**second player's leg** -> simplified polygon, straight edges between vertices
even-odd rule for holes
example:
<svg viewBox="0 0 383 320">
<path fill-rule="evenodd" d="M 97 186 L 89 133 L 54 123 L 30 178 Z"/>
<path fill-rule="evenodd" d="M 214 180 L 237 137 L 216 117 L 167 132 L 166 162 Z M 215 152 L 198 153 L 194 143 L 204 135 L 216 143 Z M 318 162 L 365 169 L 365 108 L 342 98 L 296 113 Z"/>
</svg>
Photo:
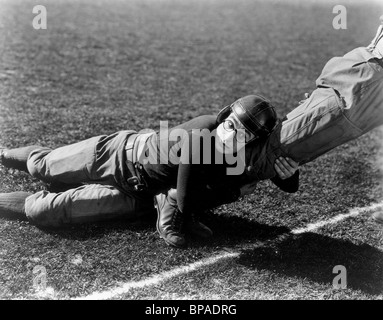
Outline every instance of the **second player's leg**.
<svg viewBox="0 0 383 320">
<path fill-rule="evenodd" d="M 282 124 L 279 141 L 282 152 L 290 156 L 301 164 L 311 161 L 334 148 L 358 137 L 383 124 L 383 61 L 375 58 L 364 48 L 359 48 L 350 52 L 341 58 L 334 58 L 327 64 L 316 83 L 322 86 L 329 86 L 316 89 L 307 101 L 287 115 L 286 119 Z"/>
<path fill-rule="evenodd" d="M 258 147 L 252 152 L 247 153 L 247 160 L 248 167 L 247 176 L 250 181 L 254 179 L 259 180 L 268 179 L 275 176 L 274 163 L 279 156 L 289 157 L 302 164 L 309 162 L 336 147 L 359 137 L 365 133 L 383 124 L 383 64 L 382 60 L 369 59 L 369 54 L 364 48 L 352 51 L 344 57 L 330 62 L 325 68 L 321 76 L 317 81 L 320 85 L 337 85 L 343 92 L 338 92 L 331 87 L 318 87 L 307 100 L 289 113 L 280 125 L 276 129 L 262 147 Z"/>
</svg>

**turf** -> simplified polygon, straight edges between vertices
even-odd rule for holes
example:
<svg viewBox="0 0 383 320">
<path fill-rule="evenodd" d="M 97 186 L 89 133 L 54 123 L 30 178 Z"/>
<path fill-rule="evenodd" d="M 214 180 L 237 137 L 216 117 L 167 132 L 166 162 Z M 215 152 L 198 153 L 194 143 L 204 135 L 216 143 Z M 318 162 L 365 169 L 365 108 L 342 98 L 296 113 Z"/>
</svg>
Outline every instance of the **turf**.
<svg viewBox="0 0 383 320">
<path fill-rule="evenodd" d="M 217 113 L 221 107 L 244 95 L 260 93 L 270 98 L 281 117 L 296 106 L 304 93 L 315 89 L 315 80 L 328 59 L 369 43 L 375 33 L 382 6 L 372 2 L 345 2 L 348 14 L 348 30 L 333 30 L 332 23 L 334 2 L 194 0 L 128 1 L 40 1 L 48 10 L 48 30 L 32 29 L 34 1 L 1 0 L 0 23 L 0 145 L 11 147 L 39 144 L 53 148 L 101 134 L 108 134 L 124 129 L 159 128 L 159 120 L 167 120 L 174 125 L 199 115 Z M 113 288 L 127 281 L 135 281 L 227 251 L 241 252 L 239 256 L 164 282 L 158 285 L 132 290 L 115 298 L 122 299 L 383 299 L 383 229 L 372 222 L 367 214 L 300 235 L 291 235 L 288 231 L 347 212 L 350 208 L 367 206 L 382 200 L 382 131 L 377 129 L 362 137 L 338 148 L 301 168 L 301 190 L 293 195 L 282 193 L 267 181 L 260 183 L 255 193 L 234 204 L 223 206 L 202 218 L 215 232 L 213 240 L 207 243 L 191 238 L 187 250 L 170 249 L 156 234 L 154 215 L 138 222 L 127 220 L 70 227 L 58 230 L 40 229 L 20 221 L 0 219 L 0 299 L 67 299 Z M 0 169 L 0 192 L 21 190 L 33 192 L 47 187 L 24 173 L 5 169 Z M 33 288 L 33 267 L 45 266 L 50 294 L 38 295 Z M 343 264 L 348 270 L 348 286 L 346 290 L 334 290 L 332 267 Z"/>
</svg>

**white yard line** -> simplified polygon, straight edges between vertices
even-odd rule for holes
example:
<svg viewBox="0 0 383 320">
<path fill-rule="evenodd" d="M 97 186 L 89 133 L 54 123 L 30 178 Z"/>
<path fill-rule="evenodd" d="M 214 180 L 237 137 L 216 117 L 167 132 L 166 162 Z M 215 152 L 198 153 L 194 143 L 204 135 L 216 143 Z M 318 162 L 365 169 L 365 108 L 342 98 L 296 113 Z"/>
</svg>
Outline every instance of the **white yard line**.
<svg viewBox="0 0 383 320">
<path fill-rule="evenodd" d="M 354 217 L 362 213 L 364 213 L 377 210 L 378 209 L 382 209 L 383 207 L 383 203 L 377 203 L 367 207 L 357 208 L 356 208 L 349 210 L 349 213 L 345 214 L 340 214 L 331 219 L 317 222 L 318 223 L 309 224 L 304 228 L 292 230 L 291 233 L 295 234 L 299 234 L 312 231 L 320 228 L 326 225 L 336 224 L 337 223 L 350 217 Z"/>
<path fill-rule="evenodd" d="M 179 267 L 166 272 L 161 273 L 140 281 L 134 282 L 128 282 L 124 284 L 117 288 L 106 291 L 100 292 L 96 292 L 87 296 L 83 297 L 75 298 L 75 300 L 103 300 L 112 298 L 123 294 L 134 288 L 140 288 L 152 285 L 155 285 L 168 279 L 182 275 L 187 274 L 198 269 L 214 264 L 219 261 L 224 259 L 233 258 L 239 256 L 239 253 L 233 252 L 235 253 L 225 253 L 221 254 L 195 262 L 186 266 Z"/>
<path fill-rule="evenodd" d="M 190 264 L 185 266 L 180 267 L 155 275 L 143 280 L 127 282 L 113 289 L 100 292 L 95 292 L 87 296 L 85 296 L 74 298 L 74 300 L 99 300 L 112 299 L 126 293 L 135 288 L 141 288 L 152 285 L 156 285 L 169 279 L 179 276 L 184 275 L 210 265 L 212 265 L 220 261 L 234 258 L 239 256 L 241 252 L 226 252 Z M 350 209 L 348 214 L 342 214 L 338 215 L 333 218 L 308 225 L 304 228 L 295 229 L 290 232 L 293 234 L 300 234 L 316 230 L 326 225 L 335 224 L 350 217 L 354 217 L 360 214 L 365 213 L 379 209 L 383 209 L 383 202 L 381 203 L 377 203 L 367 207 Z"/>
</svg>

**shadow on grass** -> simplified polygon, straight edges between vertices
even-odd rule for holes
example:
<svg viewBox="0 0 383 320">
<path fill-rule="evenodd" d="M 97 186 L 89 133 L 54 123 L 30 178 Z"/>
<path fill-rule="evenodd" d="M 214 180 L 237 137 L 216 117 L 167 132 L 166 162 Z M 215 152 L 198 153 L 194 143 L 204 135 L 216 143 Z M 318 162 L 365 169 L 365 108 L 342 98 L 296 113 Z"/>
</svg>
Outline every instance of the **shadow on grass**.
<svg viewBox="0 0 383 320">
<path fill-rule="evenodd" d="M 254 241 L 263 241 L 274 238 L 282 234 L 288 233 L 290 229 L 286 227 L 278 226 L 271 226 L 263 224 L 240 217 L 225 216 L 209 213 L 201 219 L 214 230 L 213 238 L 207 240 L 203 239 L 192 238 L 188 239 L 189 247 L 202 247 L 221 246 L 232 247 L 249 243 L 254 243 Z M 60 228 L 47 228 L 39 227 L 39 229 L 48 234 L 53 234 L 66 239 L 80 240 L 84 240 L 101 238 L 109 233 L 129 231 L 145 233 L 157 233 L 156 229 L 156 212 L 152 211 L 138 219 L 118 219 L 95 223 L 74 225 Z"/>
<path fill-rule="evenodd" d="M 286 235 L 283 240 L 274 242 L 267 246 L 262 246 L 249 250 L 244 250 L 239 258 L 239 263 L 252 269 L 259 270 L 271 270 L 282 275 L 307 279 L 319 283 L 327 284 L 332 287 L 333 279 L 338 274 L 333 274 L 333 268 L 337 265 L 343 265 L 347 271 L 347 289 L 360 290 L 368 294 L 377 295 L 383 293 L 383 253 L 379 250 L 367 244 L 354 244 L 349 241 L 337 239 L 313 233 L 306 233 L 299 235 Z"/>
<path fill-rule="evenodd" d="M 251 243 L 273 239 L 283 234 L 290 232 L 290 229 L 284 226 L 274 226 L 260 223 L 238 216 L 230 216 L 214 214 L 210 212 L 204 216 L 201 220 L 203 222 L 212 229 L 214 234 L 212 238 L 207 241 L 199 240 L 194 237 L 191 241 L 192 246 L 204 245 L 211 246 L 222 246 L 231 247 Z"/>
<path fill-rule="evenodd" d="M 153 211 L 134 219 L 129 217 L 125 218 L 117 218 L 96 222 L 67 225 L 58 228 L 35 226 L 45 233 L 55 235 L 65 239 L 85 241 L 86 240 L 103 238 L 106 235 L 115 232 L 122 232 L 126 231 L 154 233 L 155 229 L 156 217 L 156 213 L 153 209 Z"/>
</svg>

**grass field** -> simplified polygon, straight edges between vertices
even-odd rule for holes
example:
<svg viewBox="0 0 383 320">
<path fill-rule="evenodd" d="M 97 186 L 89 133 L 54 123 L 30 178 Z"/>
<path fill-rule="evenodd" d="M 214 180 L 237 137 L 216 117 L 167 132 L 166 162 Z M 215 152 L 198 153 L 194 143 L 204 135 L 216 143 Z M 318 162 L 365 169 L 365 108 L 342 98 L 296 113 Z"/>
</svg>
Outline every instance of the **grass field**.
<svg viewBox="0 0 383 320">
<path fill-rule="evenodd" d="M 282 116 L 294 108 L 305 92 L 313 90 L 323 65 L 333 56 L 342 55 L 356 47 L 367 45 L 375 33 L 383 7 L 376 2 L 289 1 L 211 0 L 109 1 L 105 0 L 31 1 L 7 0 L 0 3 L 0 145 L 12 147 L 34 144 L 56 147 L 101 134 L 109 134 L 122 129 L 158 129 L 160 120 L 169 120 L 172 126 L 202 114 L 217 113 L 221 107 L 243 95 L 260 93 L 270 98 Z M 293 195 L 277 190 L 268 180 L 260 183 L 255 193 L 234 204 L 223 206 L 202 218 L 215 232 L 213 240 L 206 243 L 191 239 L 186 250 L 171 249 L 157 236 L 154 217 L 139 222 L 123 221 L 69 227 L 58 230 L 39 229 L 25 222 L 0 219 L 0 299 L 70 299 L 106 291 L 102 298 L 126 299 L 383 299 L 383 228 L 372 221 L 370 215 L 375 209 L 368 209 L 337 222 L 304 230 L 310 224 L 331 219 L 356 208 L 365 208 L 383 201 L 382 178 L 383 159 L 382 144 L 383 132 L 379 128 L 358 139 L 340 147 L 301 168 L 301 190 Z M 23 173 L 0 167 L 0 193 L 21 190 L 33 192 L 46 187 Z M 32 8 L 38 4 L 45 5 L 48 13 L 48 30 L 34 30 Z M 33 268 L 40 265 L 46 267 L 48 292 L 38 294 L 33 287 Z M 335 30 L 332 26 L 334 4 L 344 4 L 347 9 L 347 30 Z M 333 268 L 338 264 L 347 268 L 347 289 L 333 289 Z M 194 268 L 181 268 L 201 263 Z"/>
</svg>

